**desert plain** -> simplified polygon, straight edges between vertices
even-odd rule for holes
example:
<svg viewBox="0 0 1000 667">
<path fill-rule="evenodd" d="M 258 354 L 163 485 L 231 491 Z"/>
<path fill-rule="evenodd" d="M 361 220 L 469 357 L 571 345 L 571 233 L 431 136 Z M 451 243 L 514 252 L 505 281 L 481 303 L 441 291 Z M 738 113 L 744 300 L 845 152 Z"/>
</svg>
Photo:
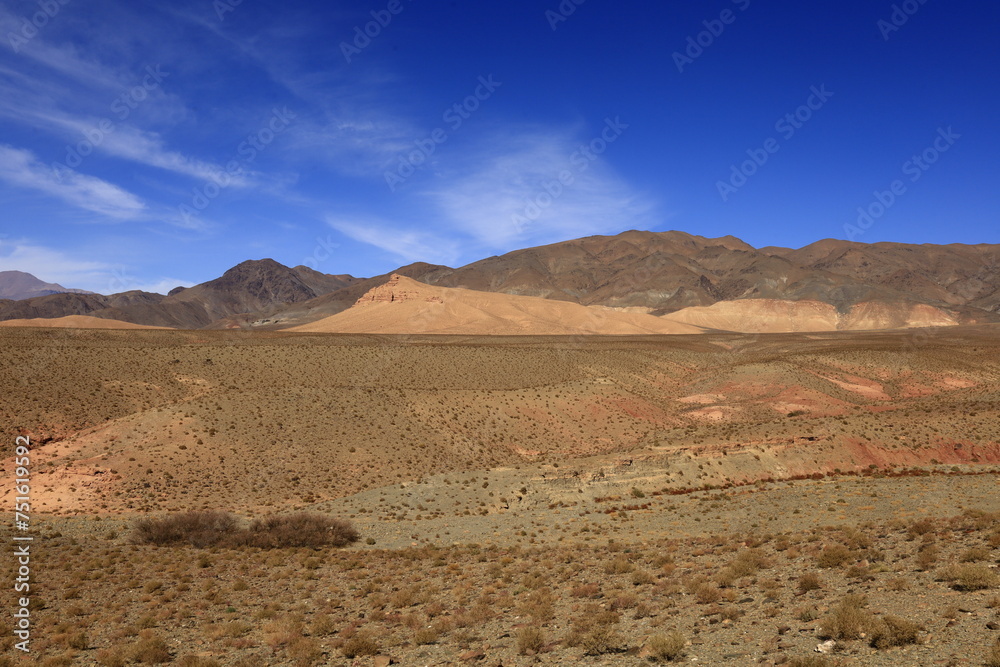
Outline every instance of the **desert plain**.
<svg viewBox="0 0 1000 667">
<path fill-rule="evenodd" d="M 504 336 L 2 327 L 3 440 L 10 444 L 3 495 L 13 504 L 15 439 L 30 437 L 32 465 L 32 654 L 19 658 L 9 618 L 2 634 L 5 664 L 352 665 L 635 665 L 659 663 L 801 665 L 999 665 L 1000 455 L 1000 341 L 995 324 L 895 331 L 597 336 Z M 304 512 L 351 523 L 360 538 L 346 545 L 150 543 L 137 537 L 136 522 L 191 515 L 225 511 L 241 523 Z"/>
</svg>

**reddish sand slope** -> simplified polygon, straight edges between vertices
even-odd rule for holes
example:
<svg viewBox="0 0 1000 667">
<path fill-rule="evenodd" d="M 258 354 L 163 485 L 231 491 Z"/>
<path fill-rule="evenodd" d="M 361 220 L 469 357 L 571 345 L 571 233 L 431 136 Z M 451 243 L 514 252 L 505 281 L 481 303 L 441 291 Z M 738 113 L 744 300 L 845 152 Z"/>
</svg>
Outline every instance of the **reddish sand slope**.
<svg viewBox="0 0 1000 667">
<path fill-rule="evenodd" d="M 169 329 L 169 327 L 161 327 L 141 325 L 123 321 L 80 315 L 75 315 L 56 318 L 13 319 L 0 322 L 0 326 L 13 327 L 37 327 L 60 328 L 103 329 Z"/>
<path fill-rule="evenodd" d="M 588 307 L 573 303 L 539 298 L 431 286 L 394 274 L 388 282 L 368 292 L 346 311 L 318 321 L 288 329 L 295 332 L 489 335 L 632 335 L 701 333 L 701 327 L 638 313 L 629 313 L 602 307 Z"/>
<path fill-rule="evenodd" d="M 921 304 L 892 304 L 871 302 L 854 305 L 846 314 L 838 312 L 833 305 L 811 300 L 791 301 L 764 299 L 748 299 L 719 302 L 707 307 L 691 307 L 666 315 L 664 319 L 708 328 L 751 333 L 769 333 L 849 330 L 868 330 L 957 325 L 957 321 L 949 314 L 937 308 Z"/>
</svg>

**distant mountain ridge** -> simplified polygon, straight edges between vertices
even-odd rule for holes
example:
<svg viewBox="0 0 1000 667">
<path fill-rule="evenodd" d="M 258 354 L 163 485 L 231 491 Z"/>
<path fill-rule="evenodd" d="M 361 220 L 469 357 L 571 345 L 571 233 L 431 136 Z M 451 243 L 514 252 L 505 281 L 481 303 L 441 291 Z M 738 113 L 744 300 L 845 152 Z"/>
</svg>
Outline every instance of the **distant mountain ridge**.
<svg viewBox="0 0 1000 667">
<path fill-rule="evenodd" d="M 55 294 L 18 301 L 0 301 L 0 320 L 47 318 L 84 315 L 151 326 L 193 329 L 209 327 L 224 318 L 246 313 L 266 313 L 278 307 L 309 300 L 333 290 L 345 288 L 357 279 L 350 276 L 334 276 L 317 272 L 304 266 L 289 268 L 271 259 L 246 261 L 226 271 L 221 277 L 186 289 L 172 290 L 169 296 L 139 291 L 133 291 L 110 295 L 90 294 Z"/>
<path fill-rule="evenodd" d="M 662 232 L 629 231 L 615 236 L 595 236 L 521 250 L 484 259 L 457 269 L 417 262 L 392 272 L 432 285 L 529 296 L 633 310 L 660 316 L 731 301 L 811 301 L 832 306 L 837 313 L 882 311 L 884 316 L 869 320 L 872 329 L 882 320 L 889 327 L 912 319 L 908 314 L 919 304 L 941 311 L 937 315 L 926 311 L 918 320 L 964 323 L 1000 321 L 1000 245 L 917 245 L 890 243 L 867 244 L 824 239 L 798 250 L 774 247 L 756 249 L 735 237 L 707 238 L 676 231 Z M 277 321 L 300 325 L 350 308 L 362 294 L 389 279 L 388 273 L 277 311 Z"/>
<path fill-rule="evenodd" d="M 411 264 L 369 279 L 324 274 L 302 266 L 291 268 L 269 259 L 243 262 L 214 280 L 164 296 L 138 292 L 110 295 L 55 294 L 18 301 L 0 301 L 0 320 L 90 315 L 146 325 L 190 328 L 257 327 L 276 329 L 306 324 L 343 312 L 394 274 L 431 285 L 602 306 L 671 319 L 706 328 L 730 328 L 745 321 L 750 330 L 774 330 L 764 319 L 780 312 L 794 330 L 814 330 L 818 327 L 886 328 L 1000 321 L 1000 245 L 862 243 L 825 239 L 799 249 L 769 247 L 757 249 L 735 237 L 707 238 L 676 231 L 661 232 L 629 231 L 613 236 L 594 236 L 509 252 L 457 268 L 423 263 Z M 779 302 L 794 302 L 800 305 L 786 308 Z"/>
<path fill-rule="evenodd" d="M 60 293 L 93 294 L 84 290 L 67 288 L 55 283 L 46 283 L 30 273 L 13 270 L 0 271 L 0 299 L 20 300 Z"/>
</svg>

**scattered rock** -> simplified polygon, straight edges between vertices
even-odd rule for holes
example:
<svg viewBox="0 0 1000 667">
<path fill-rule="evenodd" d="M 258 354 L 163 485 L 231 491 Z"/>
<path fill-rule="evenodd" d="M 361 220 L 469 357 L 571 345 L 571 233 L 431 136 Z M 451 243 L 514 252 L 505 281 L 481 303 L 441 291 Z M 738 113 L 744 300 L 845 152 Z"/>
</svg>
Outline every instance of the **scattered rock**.
<svg viewBox="0 0 1000 667">
<path fill-rule="evenodd" d="M 828 640 L 816 646 L 815 651 L 819 653 L 824 654 L 831 653 L 834 649 L 837 643 L 833 640 Z"/>
<path fill-rule="evenodd" d="M 476 661 L 484 659 L 487 656 L 482 651 L 470 650 L 460 655 L 458 658 L 460 661 L 465 662 Z"/>
</svg>

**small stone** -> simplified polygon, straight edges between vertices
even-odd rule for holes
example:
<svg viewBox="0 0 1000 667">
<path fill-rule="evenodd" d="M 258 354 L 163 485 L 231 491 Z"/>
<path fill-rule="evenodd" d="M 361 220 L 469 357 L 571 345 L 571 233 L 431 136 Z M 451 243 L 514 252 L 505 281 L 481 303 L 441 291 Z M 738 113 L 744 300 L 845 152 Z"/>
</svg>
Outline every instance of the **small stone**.
<svg viewBox="0 0 1000 667">
<path fill-rule="evenodd" d="M 458 658 L 459 660 L 465 662 L 481 660 L 487 656 L 481 651 L 471 650 L 461 654 Z"/>
<path fill-rule="evenodd" d="M 828 640 L 816 646 L 815 651 L 822 654 L 831 653 L 836 646 L 836 642 L 833 640 Z"/>
<path fill-rule="evenodd" d="M 380 655 L 375 657 L 373 663 L 374 667 L 389 667 L 389 665 L 393 664 L 393 660 L 388 656 Z"/>
</svg>

